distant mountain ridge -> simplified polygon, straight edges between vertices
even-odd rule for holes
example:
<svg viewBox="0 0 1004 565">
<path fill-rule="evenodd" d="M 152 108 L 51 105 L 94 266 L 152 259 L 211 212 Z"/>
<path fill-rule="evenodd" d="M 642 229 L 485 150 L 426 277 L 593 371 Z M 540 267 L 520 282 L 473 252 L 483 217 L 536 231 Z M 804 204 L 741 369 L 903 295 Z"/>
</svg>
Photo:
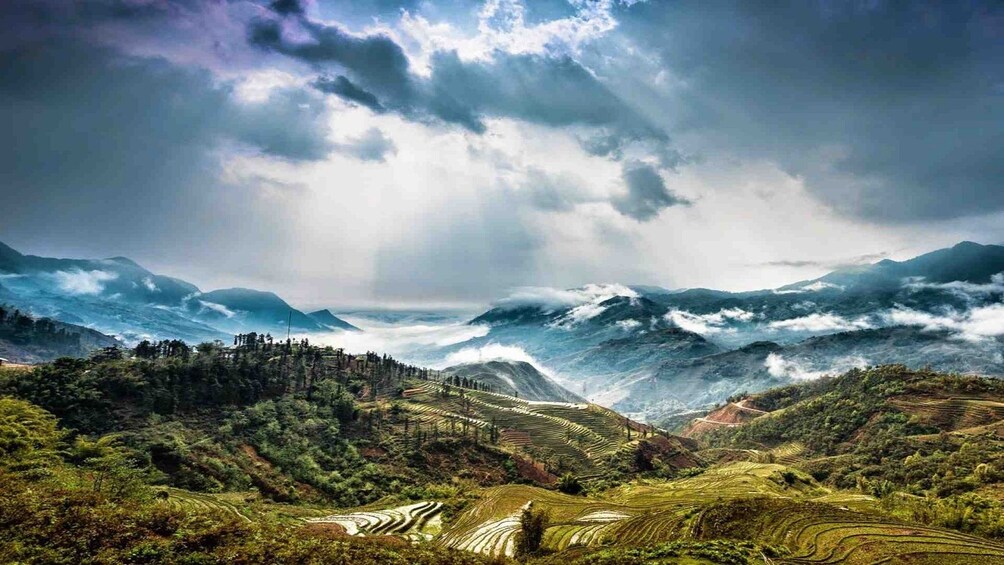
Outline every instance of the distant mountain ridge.
<svg viewBox="0 0 1004 565">
<path fill-rule="evenodd" d="M 333 329 L 341 329 L 355 331 L 360 331 L 359 328 L 339 318 L 326 309 L 322 309 L 306 314 L 312 319 L 323 326 Z"/>
<path fill-rule="evenodd" d="M 321 311 L 309 315 L 295 308 L 274 293 L 244 288 L 223 289 L 203 292 L 195 285 L 180 279 L 153 273 L 128 258 L 116 257 L 105 259 L 62 259 L 25 255 L 0 242 L 0 302 L 6 302 L 36 315 L 93 328 L 105 333 L 116 335 L 128 343 L 146 339 L 179 339 L 196 342 L 218 339 L 229 340 L 234 333 L 253 331 L 283 335 L 288 328 L 295 332 L 322 332 L 336 330 L 357 329 L 328 312 L 325 317 Z"/>
<path fill-rule="evenodd" d="M 903 261 L 883 260 L 872 264 L 839 269 L 823 276 L 771 289 L 733 292 L 702 288 L 674 290 L 651 286 L 589 285 L 559 293 L 580 299 L 557 305 L 546 296 L 538 302 L 523 297 L 518 301 L 503 300 L 469 323 L 489 327 L 486 335 L 444 348 L 444 353 L 494 344 L 520 348 L 565 380 L 581 381 L 591 401 L 655 422 L 670 414 L 720 402 L 731 395 L 878 363 L 903 363 L 911 367 L 1004 376 L 1004 321 L 1004 297 L 1004 247 L 965 242 Z"/>
</svg>

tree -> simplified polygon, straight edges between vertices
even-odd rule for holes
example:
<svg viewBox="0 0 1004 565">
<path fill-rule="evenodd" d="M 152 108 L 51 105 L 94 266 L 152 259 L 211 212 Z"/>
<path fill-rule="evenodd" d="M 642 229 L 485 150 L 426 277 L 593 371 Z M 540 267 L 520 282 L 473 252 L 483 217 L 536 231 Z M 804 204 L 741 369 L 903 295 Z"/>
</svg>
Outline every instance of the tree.
<svg viewBox="0 0 1004 565">
<path fill-rule="evenodd" d="M 134 348 L 133 352 L 136 357 L 147 359 L 155 359 L 158 355 L 158 347 L 147 340 L 143 340 Z"/>
<path fill-rule="evenodd" d="M 557 486 L 559 491 L 566 494 L 575 495 L 581 494 L 584 490 L 584 488 L 577 478 L 570 473 L 566 473 L 560 478 Z"/>
<path fill-rule="evenodd" d="M 72 458 L 78 461 L 87 470 L 94 491 L 105 494 L 114 499 L 120 499 L 135 495 L 144 485 L 141 471 L 134 464 L 127 449 L 119 445 L 117 437 L 113 435 L 107 435 L 92 441 L 82 436 L 77 436 L 71 451 Z"/>
<path fill-rule="evenodd" d="M 524 559 L 537 553 L 540 549 L 549 518 L 547 512 L 542 509 L 535 509 L 531 502 L 523 511 L 520 517 L 520 529 L 516 535 L 516 543 L 515 554 L 518 559 Z"/>
</svg>

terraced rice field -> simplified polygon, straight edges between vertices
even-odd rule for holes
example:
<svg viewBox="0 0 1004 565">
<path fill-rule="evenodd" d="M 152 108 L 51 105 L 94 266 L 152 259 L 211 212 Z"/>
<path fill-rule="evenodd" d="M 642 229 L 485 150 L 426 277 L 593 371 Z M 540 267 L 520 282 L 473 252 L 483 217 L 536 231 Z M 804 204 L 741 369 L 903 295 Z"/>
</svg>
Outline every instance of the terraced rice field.
<svg viewBox="0 0 1004 565">
<path fill-rule="evenodd" d="M 180 489 L 167 488 L 168 496 L 165 503 L 174 508 L 189 512 L 195 512 L 218 511 L 234 515 L 246 521 L 251 521 L 248 511 L 241 508 L 233 502 L 226 500 L 225 496 L 193 492 Z"/>
<path fill-rule="evenodd" d="M 611 411 L 593 405 L 553 402 L 533 402 L 502 394 L 480 391 L 464 390 L 461 397 L 453 387 L 450 397 L 442 397 L 440 385 L 424 381 L 411 387 L 406 400 L 402 405 L 423 423 L 437 423 L 442 430 L 465 421 L 482 429 L 494 423 L 501 431 L 504 437 L 519 438 L 517 442 L 508 442 L 514 447 L 534 446 L 548 448 L 560 457 L 564 457 L 587 470 L 598 460 L 614 452 L 627 440 L 622 418 Z"/>
<path fill-rule="evenodd" d="M 923 423 L 933 425 L 945 430 L 957 430 L 987 425 L 1004 420 L 1004 403 L 994 399 L 972 398 L 934 398 L 920 399 L 902 398 L 889 401 L 895 406 L 906 413 L 915 416 Z"/>
<path fill-rule="evenodd" d="M 800 442 L 789 442 L 773 448 L 769 452 L 773 457 L 776 462 L 788 465 L 794 464 L 801 460 L 806 450 L 806 446 Z"/>
<path fill-rule="evenodd" d="M 695 477 L 668 482 L 624 485 L 600 499 L 570 496 L 539 488 L 520 485 L 508 485 L 485 490 L 481 500 L 460 516 L 438 540 L 442 545 L 493 555 L 509 555 L 520 512 L 529 504 L 545 509 L 550 517 L 550 525 L 545 533 L 544 546 L 552 550 L 562 550 L 574 546 L 595 545 L 609 539 L 626 545 L 641 545 L 676 539 L 685 534 L 687 517 L 700 506 L 724 497 L 789 496 L 789 490 L 769 478 L 785 468 L 778 465 L 746 463 L 736 463 L 725 467 L 714 469 Z"/>
<path fill-rule="evenodd" d="M 420 502 L 415 504 L 382 510 L 360 511 L 351 513 L 314 518 L 308 518 L 305 522 L 320 524 L 336 524 L 344 528 L 348 535 L 398 535 L 413 539 L 430 539 L 438 532 L 442 507 L 441 502 Z"/>
<path fill-rule="evenodd" d="M 508 485 L 485 490 L 482 499 L 470 507 L 436 540 L 444 546 L 495 556 L 512 554 L 520 512 L 530 504 L 548 511 L 549 524 L 542 542 L 547 549 L 558 551 L 573 547 L 606 544 L 637 546 L 682 539 L 702 538 L 700 523 L 706 509 L 743 501 L 753 509 L 736 513 L 731 519 L 735 532 L 729 532 L 730 522 L 725 523 L 724 537 L 756 538 L 759 542 L 788 547 L 792 555 L 777 562 L 792 563 L 1004 563 L 1004 545 L 956 532 L 902 523 L 874 512 L 878 504 L 873 497 L 851 493 L 830 493 L 811 481 L 791 488 L 778 479 L 784 465 L 740 462 L 709 470 L 698 476 L 674 481 L 624 485 L 599 498 L 574 497 L 535 487 Z M 707 539 L 713 539 L 723 525 L 716 521 Z"/>
<path fill-rule="evenodd" d="M 806 564 L 845 563 L 849 564 L 898 563 L 960 564 L 967 563 L 1004 563 L 1004 545 L 953 531 L 902 523 L 878 515 L 846 510 L 828 504 L 776 501 L 769 503 L 740 508 L 739 517 L 743 523 L 737 525 L 737 531 L 724 534 L 749 532 L 751 527 L 758 541 L 789 547 L 793 553 L 782 562 Z M 712 530 L 712 536 L 721 535 L 719 519 Z"/>
</svg>

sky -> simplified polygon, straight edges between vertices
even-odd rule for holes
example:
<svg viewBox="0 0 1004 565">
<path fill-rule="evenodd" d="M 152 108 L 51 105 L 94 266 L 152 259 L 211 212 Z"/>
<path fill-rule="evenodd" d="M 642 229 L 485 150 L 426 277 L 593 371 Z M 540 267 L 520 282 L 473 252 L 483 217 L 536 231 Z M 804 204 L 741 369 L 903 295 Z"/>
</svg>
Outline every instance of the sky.
<svg viewBox="0 0 1004 565">
<path fill-rule="evenodd" d="M 574 287 L 595 282 L 745 290 L 772 287 L 820 275 L 840 266 L 907 257 L 962 241 L 1004 243 L 1004 6 L 997 2 L 541 0 L 218 0 L 38 0 L 0 3 L 0 223 L 0 240 L 26 253 L 70 257 L 128 256 L 152 270 L 190 280 L 204 289 L 243 286 L 276 291 L 296 305 L 468 305 L 492 301 L 519 287 Z"/>
</svg>

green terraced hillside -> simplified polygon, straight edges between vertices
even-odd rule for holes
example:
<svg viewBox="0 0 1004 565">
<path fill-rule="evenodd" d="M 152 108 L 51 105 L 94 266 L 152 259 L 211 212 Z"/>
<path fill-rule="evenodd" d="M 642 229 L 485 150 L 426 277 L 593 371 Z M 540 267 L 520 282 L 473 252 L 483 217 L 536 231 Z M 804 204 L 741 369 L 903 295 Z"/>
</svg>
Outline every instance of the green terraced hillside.
<svg viewBox="0 0 1004 565">
<path fill-rule="evenodd" d="M 404 397 L 397 405 L 408 413 L 417 425 L 434 434 L 461 434 L 486 438 L 505 448 L 531 454 L 543 452 L 561 460 L 563 467 L 577 470 L 577 474 L 592 474 L 605 466 L 609 459 L 624 449 L 636 445 L 639 440 L 656 436 L 659 432 L 653 427 L 630 420 L 608 409 L 590 403 L 531 401 L 503 394 L 450 386 L 431 381 L 413 381 L 404 392 Z M 671 450 L 684 455 L 697 446 L 695 442 L 673 436 L 664 436 Z M 682 467 L 694 466 L 698 460 L 684 457 L 679 462 Z"/>
</svg>

